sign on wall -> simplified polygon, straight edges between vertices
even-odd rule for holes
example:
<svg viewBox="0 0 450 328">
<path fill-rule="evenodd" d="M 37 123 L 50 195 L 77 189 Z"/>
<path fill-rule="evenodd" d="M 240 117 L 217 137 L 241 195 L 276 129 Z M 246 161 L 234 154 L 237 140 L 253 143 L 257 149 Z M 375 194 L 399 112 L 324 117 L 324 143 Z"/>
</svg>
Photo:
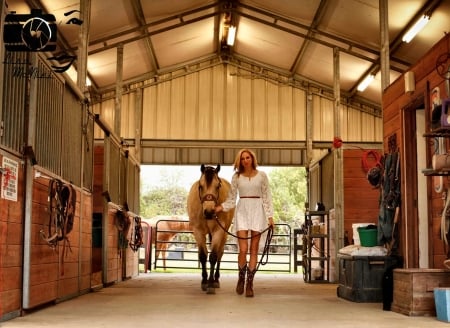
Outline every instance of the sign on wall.
<svg viewBox="0 0 450 328">
<path fill-rule="evenodd" d="M 1 198 L 13 201 L 17 201 L 18 187 L 18 162 L 3 156 L 2 165 L 1 194 Z"/>
</svg>

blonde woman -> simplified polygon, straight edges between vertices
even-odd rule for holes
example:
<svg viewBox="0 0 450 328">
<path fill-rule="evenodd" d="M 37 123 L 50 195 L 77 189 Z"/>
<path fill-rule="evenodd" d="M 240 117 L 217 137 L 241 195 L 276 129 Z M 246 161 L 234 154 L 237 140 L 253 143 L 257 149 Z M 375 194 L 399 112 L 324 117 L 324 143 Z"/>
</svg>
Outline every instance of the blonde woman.
<svg viewBox="0 0 450 328">
<path fill-rule="evenodd" d="M 239 276 L 236 291 L 240 295 L 244 293 L 244 284 L 246 297 L 254 297 L 253 282 L 258 260 L 259 243 L 261 238 L 261 233 L 269 227 L 274 228 L 272 196 L 269 186 L 269 181 L 266 173 L 257 169 L 258 164 L 256 156 L 254 152 L 248 149 L 243 149 L 238 152 L 234 162 L 234 172 L 231 182 L 231 188 L 226 201 L 216 207 L 216 213 L 229 210 L 235 208 L 234 228 L 238 238 L 239 252 L 238 256 Z M 247 262 L 248 254 L 250 252 L 249 261 Z M 247 274 L 247 283 L 245 286 L 245 280 Z M 240 200 L 236 203 L 238 195 Z M 248 241 L 250 237 L 250 244 Z"/>
</svg>

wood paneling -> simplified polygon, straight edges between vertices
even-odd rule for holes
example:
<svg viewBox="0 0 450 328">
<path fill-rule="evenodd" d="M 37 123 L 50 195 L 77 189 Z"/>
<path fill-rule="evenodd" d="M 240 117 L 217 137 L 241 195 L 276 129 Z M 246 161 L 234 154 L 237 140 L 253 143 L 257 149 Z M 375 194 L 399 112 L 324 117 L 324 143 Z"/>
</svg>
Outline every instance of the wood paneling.
<svg viewBox="0 0 450 328">
<path fill-rule="evenodd" d="M 12 313 L 18 313 L 21 309 L 22 280 L 23 242 L 23 170 L 21 165 L 19 165 L 17 175 L 17 201 L 13 201 L 0 198 L 0 319 L 5 316 Z M 0 153 L 0 164 L 4 158 Z M 20 161 L 20 158 L 10 158 L 16 161 Z"/>
<path fill-rule="evenodd" d="M 437 194 L 432 187 L 432 177 L 428 177 L 428 191 L 418 191 L 416 185 L 417 170 L 412 170 L 413 165 L 408 164 L 416 158 L 416 150 L 411 147 L 411 140 L 405 140 L 407 136 L 411 135 L 410 126 L 407 112 L 416 109 L 410 107 L 421 101 L 425 107 L 429 104 L 429 93 L 434 87 L 439 86 L 442 100 L 450 95 L 445 94 L 445 80 L 437 74 L 436 65 L 439 56 L 447 54 L 450 47 L 450 35 L 446 35 L 418 62 L 409 69 L 415 75 L 415 91 L 409 94 L 405 93 L 403 74 L 384 91 L 382 102 L 383 106 L 384 144 L 385 151 L 388 152 L 388 138 L 396 133 L 401 155 L 401 193 L 402 197 L 400 225 L 400 240 L 399 251 L 405 256 L 405 268 L 415 268 L 419 267 L 418 231 L 417 192 L 426 192 L 428 196 L 429 222 L 431 231 L 429 235 L 429 268 L 444 268 L 443 261 L 447 256 L 443 252 L 440 239 L 440 217 L 444 206 L 441 194 Z M 434 152 L 430 143 L 429 154 Z M 426 130 L 429 131 L 429 123 L 427 122 Z M 446 183 L 448 189 L 448 179 L 444 179 Z M 408 251 L 404 255 L 406 248 Z M 431 155 L 426 157 L 430 159 Z"/>
<path fill-rule="evenodd" d="M 379 206 L 380 189 L 376 189 L 367 181 L 367 173 L 364 168 L 363 163 L 363 157 L 366 151 L 361 149 L 351 150 L 346 149 L 343 153 L 344 155 L 343 165 L 344 201 L 344 229 L 348 234 L 350 244 L 353 238 L 353 230 L 352 225 L 358 223 L 365 223 L 372 222 L 377 224 L 378 220 Z M 375 166 L 376 163 L 372 157 L 366 156 L 367 164 L 370 167 Z M 378 151 L 381 157 L 382 154 Z"/>
</svg>

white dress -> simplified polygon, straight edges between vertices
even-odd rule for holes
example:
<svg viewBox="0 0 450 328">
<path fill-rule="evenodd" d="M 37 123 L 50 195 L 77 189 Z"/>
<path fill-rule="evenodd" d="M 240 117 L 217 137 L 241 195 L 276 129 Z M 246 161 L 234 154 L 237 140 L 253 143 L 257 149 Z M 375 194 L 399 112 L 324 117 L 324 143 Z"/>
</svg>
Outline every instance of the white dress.
<svg viewBox="0 0 450 328">
<path fill-rule="evenodd" d="M 226 211 L 236 207 L 233 228 L 234 231 L 248 230 L 259 231 L 264 231 L 268 226 L 268 218 L 273 216 L 273 207 L 271 194 L 269 186 L 269 181 L 265 172 L 257 170 L 257 174 L 251 178 L 235 173 L 232 178 L 231 185 L 227 200 L 222 204 L 223 210 Z M 239 199 L 237 205 L 236 201 L 239 194 Z"/>
</svg>

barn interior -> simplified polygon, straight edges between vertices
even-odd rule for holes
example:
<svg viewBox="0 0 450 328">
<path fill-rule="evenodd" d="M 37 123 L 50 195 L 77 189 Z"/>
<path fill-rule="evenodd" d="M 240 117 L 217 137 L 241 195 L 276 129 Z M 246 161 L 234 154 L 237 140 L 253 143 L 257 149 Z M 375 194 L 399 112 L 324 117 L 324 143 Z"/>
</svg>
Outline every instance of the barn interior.
<svg viewBox="0 0 450 328">
<path fill-rule="evenodd" d="M 365 264 L 367 260 L 343 259 L 338 252 L 358 236 L 354 226 L 368 222 L 379 223 L 382 186 L 368 182 L 369 169 L 381 166 L 380 158 L 397 160 L 400 174 L 395 176 L 400 211 L 394 224 L 394 211 L 389 206 L 387 227 L 396 232 L 396 260 L 381 258 L 382 268 L 375 276 L 380 279 L 391 262 L 396 264 L 397 285 L 416 277 L 424 289 L 422 310 L 407 302 L 408 297 L 417 298 L 412 285 L 405 288 L 413 294 L 399 295 L 394 286 L 393 311 L 410 316 L 437 316 L 432 289 L 450 285 L 447 265 L 447 179 L 448 171 L 444 158 L 447 153 L 448 122 L 443 118 L 449 97 L 450 0 L 302 0 L 200 0 L 178 1 L 150 0 L 59 0 L 2 0 L 2 11 L 1 122 L 0 149 L 2 188 L 0 201 L 1 253 L 0 321 L 9 321 L 49 304 L 58 303 L 139 277 L 140 255 L 122 240 L 124 230 L 117 218 L 120 213 L 133 232 L 140 214 L 141 165 L 199 165 L 203 163 L 231 165 L 239 148 L 253 148 L 262 166 L 307 168 L 309 208 L 305 209 L 305 217 L 316 215 L 327 219 L 326 283 L 344 285 L 337 293 L 338 300 L 367 301 L 368 290 L 356 297 L 351 284 L 362 277 L 360 272 L 348 277 L 343 266 Z M 73 196 L 70 231 L 61 239 L 52 238 L 51 200 L 55 191 L 69 190 Z M 404 37 L 422 17 L 425 25 L 411 39 Z M 314 213 L 313 204 L 324 203 L 325 213 Z M 381 301 L 382 287 L 377 285 L 376 302 Z M 436 155 L 445 162 L 436 170 Z M 443 114 L 436 124 L 432 113 Z"/>
</svg>

